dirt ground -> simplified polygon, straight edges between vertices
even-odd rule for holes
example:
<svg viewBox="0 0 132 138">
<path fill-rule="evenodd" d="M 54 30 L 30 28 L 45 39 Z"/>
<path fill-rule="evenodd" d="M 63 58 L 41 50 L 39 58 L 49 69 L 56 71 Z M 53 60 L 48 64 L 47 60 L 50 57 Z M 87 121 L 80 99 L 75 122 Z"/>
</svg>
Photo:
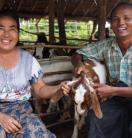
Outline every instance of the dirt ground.
<svg viewBox="0 0 132 138">
<path fill-rule="evenodd" d="M 71 138 L 71 137 L 73 130 L 73 122 L 69 122 L 67 123 L 66 123 L 59 125 L 49 128 L 49 130 L 50 130 L 54 133 L 56 134 L 57 138 Z M 83 126 L 81 130 L 79 132 L 79 138 L 87 138 L 86 126 Z"/>
<path fill-rule="evenodd" d="M 61 123 L 61 124 L 58 123 L 63 113 L 59 113 L 55 112 L 52 114 L 45 116 L 42 117 L 41 115 L 41 118 L 44 123 L 48 128 L 51 132 L 56 133 L 54 134 L 58 137 L 56 138 L 71 138 L 73 132 L 74 122 L 73 120 L 74 116 L 74 112 L 72 108 L 71 108 L 70 112 L 71 118 L 66 119 L 66 121 L 65 123 Z M 85 126 L 83 126 L 81 130 L 79 132 L 79 137 L 77 138 L 87 138 L 87 127 Z M 44 113 L 46 109 L 43 109 L 43 113 Z M 71 121 L 67 121 L 68 119 Z M 42 106 L 45 107 L 47 106 Z M 34 105 L 33 106 L 34 108 Z"/>
</svg>

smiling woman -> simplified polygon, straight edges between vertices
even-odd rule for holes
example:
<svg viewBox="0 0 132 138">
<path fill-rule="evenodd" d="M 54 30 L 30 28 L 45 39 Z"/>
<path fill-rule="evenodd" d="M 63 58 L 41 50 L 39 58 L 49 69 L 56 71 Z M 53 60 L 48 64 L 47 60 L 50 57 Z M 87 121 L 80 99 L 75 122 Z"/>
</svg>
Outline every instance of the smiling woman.
<svg viewBox="0 0 132 138">
<path fill-rule="evenodd" d="M 0 16 L 0 58 L 1 56 L 0 60 L 0 64 L 6 68 L 7 69 L 12 67 L 16 65 L 18 61 L 19 57 L 19 50 L 15 47 L 18 41 L 19 36 L 18 31 L 19 33 L 18 27 L 19 29 L 18 24 L 18 22 L 16 17 L 11 17 L 10 18 L 11 12 L 9 16 L 5 16 L 5 15 L 1 13 Z M 7 54 L 5 56 L 5 53 L 9 53 Z M 9 57 L 11 56 L 12 58 Z"/>
<path fill-rule="evenodd" d="M 0 14 L 0 138 L 10 137 L 11 138 L 15 137 L 18 138 L 22 137 L 25 138 L 53 138 L 57 137 L 52 133 L 48 131 L 43 123 L 32 111 L 31 105 L 28 101 L 31 96 L 31 90 L 33 90 L 36 94 L 42 98 L 50 98 L 56 93 L 58 89 L 62 89 L 63 93 L 69 93 L 69 87 L 63 82 L 55 86 L 50 86 L 45 84 L 43 80 L 43 72 L 37 60 L 28 52 L 23 50 L 16 47 L 19 37 L 19 19 L 15 12 L 9 11 L 1 11 Z"/>
</svg>

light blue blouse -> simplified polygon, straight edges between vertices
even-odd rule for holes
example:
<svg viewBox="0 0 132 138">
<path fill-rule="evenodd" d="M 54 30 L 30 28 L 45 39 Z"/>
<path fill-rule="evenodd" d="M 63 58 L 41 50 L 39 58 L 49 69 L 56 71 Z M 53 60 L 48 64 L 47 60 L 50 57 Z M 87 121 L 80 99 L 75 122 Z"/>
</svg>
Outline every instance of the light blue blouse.
<svg viewBox="0 0 132 138">
<path fill-rule="evenodd" d="M 24 50 L 20 49 L 20 56 L 19 60 L 17 64 L 14 68 L 8 69 L 3 68 L 5 67 L 0 66 L 0 101 L 9 101 L 24 100 L 28 100 L 31 96 L 31 85 L 37 81 L 37 80 L 42 79 L 43 73 L 43 72 L 37 60 L 28 52 Z"/>
</svg>

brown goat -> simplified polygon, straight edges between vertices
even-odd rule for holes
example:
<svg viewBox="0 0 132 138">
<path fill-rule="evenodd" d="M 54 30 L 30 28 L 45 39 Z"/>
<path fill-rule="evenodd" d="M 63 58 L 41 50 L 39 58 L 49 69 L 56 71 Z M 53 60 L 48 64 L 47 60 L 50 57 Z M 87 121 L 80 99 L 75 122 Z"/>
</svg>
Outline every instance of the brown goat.
<svg viewBox="0 0 132 138">
<path fill-rule="evenodd" d="M 93 59 L 90 59 L 85 62 L 84 63 L 84 64 L 87 69 L 87 73 L 85 73 L 81 72 L 80 76 L 76 78 L 75 77 L 72 81 L 68 81 L 67 83 L 70 87 L 71 85 L 71 92 L 74 96 L 73 97 L 75 111 L 74 118 L 75 119 L 74 124 L 74 130 L 72 136 L 72 138 L 78 138 L 78 130 L 82 127 L 86 113 L 87 113 L 88 109 L 93 109 L 93 110 L 98 118 L 102 118 L 103 116 L 103 114 L 100 107 L 99 98 L 96 93 L 96 91 L 93 87 L 94 82 L 106 84 L 106 71 L 104 65 L 103 65 L 99 62 Z M 52 102 L 53 101 L 57 102 L 63 95 L 63 94 L 60 89 L 60 91 L 52 98 Z"/>
</svg>

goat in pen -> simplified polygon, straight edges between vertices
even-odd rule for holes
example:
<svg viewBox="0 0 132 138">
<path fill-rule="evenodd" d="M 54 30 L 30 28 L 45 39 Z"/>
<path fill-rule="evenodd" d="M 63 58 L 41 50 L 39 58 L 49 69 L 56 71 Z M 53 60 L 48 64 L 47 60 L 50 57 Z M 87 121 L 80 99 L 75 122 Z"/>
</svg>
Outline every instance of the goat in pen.
<svg viewBox="0 0 132 138">
<path fill-rule="evenodd" d="M 72 138 L 78 138 L 78 131 L 82 126 L 84 122 L 84 120 L 88 110 L 92 108 L 96 115 L 100 120 L 103 116 L 103 114 L 101 110 L 99 100 L 100 102 L 100 98 L 97 96 L 96 91 L 93 86 L 94 82 L 104 84 L 106 83 L 106 70 L 104 65 L 94 59 L 90 59 L 86 61 L 85 60 L 84 64 L 87 70 L 87 73 L 81 72 L 81 73 L 78 77 L 74 78 L 73 79 L 72 81 L 68 81 L 67 83 L 71 88 L 71 95 L 73 95 L 74 107 L 74 130 L 72 136 Z M 61 90 L 50 100 L 53 102 L 57 102 L 62 96 L 63 98 L 63 93 L 60 92 Z"/>
</svg>

